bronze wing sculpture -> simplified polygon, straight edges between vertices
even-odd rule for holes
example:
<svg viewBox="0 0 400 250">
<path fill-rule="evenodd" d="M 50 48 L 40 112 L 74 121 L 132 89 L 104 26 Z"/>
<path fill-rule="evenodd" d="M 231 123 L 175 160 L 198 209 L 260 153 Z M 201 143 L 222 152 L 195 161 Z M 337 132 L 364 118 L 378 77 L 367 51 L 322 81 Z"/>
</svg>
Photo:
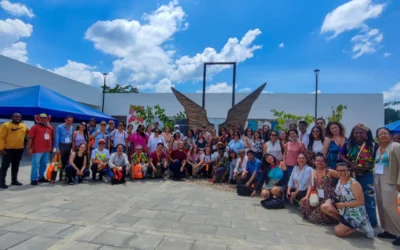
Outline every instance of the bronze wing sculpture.
<svg viewBox="0 0 400 250">
<path fill-rule="evenodd" d="M 224 127 L 228 128 L 230 127 L 243 128 L 245 125 L 252 106 L 261 93 L 265 87 L 267 83 L 266 82 L 241 101 L 229 110 L 227 118 L 225 122 L 219 125 L 219 127 Z M 202 125 L 206 125 L 210 128 L 214 128 L 214 124 L 211 124 L 208 119 L 206 110 L 196 103 L 178 91 L 174 88 L 171 88 L 177 99 L 182 105 L 184 107 L 190 129 L 197 128 L 201 128 Z"/>
</svg>

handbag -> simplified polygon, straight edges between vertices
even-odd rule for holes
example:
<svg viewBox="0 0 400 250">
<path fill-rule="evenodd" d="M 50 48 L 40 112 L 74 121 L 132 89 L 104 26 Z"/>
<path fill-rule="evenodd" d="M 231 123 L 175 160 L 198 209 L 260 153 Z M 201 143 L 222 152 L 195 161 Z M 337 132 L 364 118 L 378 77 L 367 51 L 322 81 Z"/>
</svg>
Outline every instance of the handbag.
<svg viewBox="0 0 400 250">
<path fill-rule="evenodd" d="M 58 172 L 62 167 L 61 166 L 61 158 L 59 154 L 55 154 L 55 155 L 52 162 L 49 165 L 47 169 L 46 175 L 46 179 L 48 180 L 52 180 L 53 178 L 53 174 L 54 172 Z"/>
<path fill-rule="evenodd" d="M 317 207 L 319 204 L 319 199 L 317 191 L 315 190 L 314 183 L 314 169 L 312 169 L 311 180 L 311 186 L 312 186 L 310 194 L 309 201 L 311 207 Z"/>
<path fill-rule="evenodd" d="M 237 187 L 237 194 L 241 196 L 250 196 L 252 192 L 251 188 L 246 186 L 242 184 L 239 184 Z"/>
<path fill-rule="evenodd" d="M 284 200 L 273 197 L 271 198 L 265 199 L 260 202 L 263 207 L 267 209 L 281 209 L 285 208 Z"/>
</svg>

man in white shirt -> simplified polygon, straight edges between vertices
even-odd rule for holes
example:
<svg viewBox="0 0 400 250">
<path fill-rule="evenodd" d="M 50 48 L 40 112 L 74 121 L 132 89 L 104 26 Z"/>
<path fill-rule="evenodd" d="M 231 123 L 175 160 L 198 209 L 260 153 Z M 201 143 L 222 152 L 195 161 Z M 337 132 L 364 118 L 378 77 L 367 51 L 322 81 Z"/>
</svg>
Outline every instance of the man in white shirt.
<svg viewBox="0 0 400 250">
<path fill-rule="evenodd" d="M 304 121 L 300 121 L 299 124 L 299 141 L 302 142 L 307 148 L 309 141 L 309 133 L 307 133 L 308 123 Z"/>
<path fill-rule="evenodd" d="M 121 172 L 121 175 L 120 182 L 123 183 L 125 182 L 126 170 L 128 166 L 130 169 L 130 164 L 127 156 L 124 152 L 123 154 L 124 146 L 125 145 L 119 144 L 118 144 L 116 148 L 117 151 L 111 155 L 108 165 L 113 175 L 118 174 L 120 174 L 116 172 Z M 112 180 L 112 185 L 115 178 L 111 178 Z"/>
<path fill-rule="evenodd" d="M 239 149 L 238 152 L 238 157 L 234 171 L 233 178 L 235 181 L 236 179 L 237 184 L 241 184 L 242 174 L 245 171 L 248 159 L 244 149 Z"/>
<path fill-rule="evenodd" d="M 150 137 L 148 141 L 148 150 L 147 154 L 150 155 L 150 153 L 156 151 L 158 143 L 162 143 L 166 149 L 167 146 L 164 137 L 160 136 L 161 132 L 161 130 L 157 129 L 156 128 L 153 132 L 155 133 L 151 136 Z"/>
</svg>

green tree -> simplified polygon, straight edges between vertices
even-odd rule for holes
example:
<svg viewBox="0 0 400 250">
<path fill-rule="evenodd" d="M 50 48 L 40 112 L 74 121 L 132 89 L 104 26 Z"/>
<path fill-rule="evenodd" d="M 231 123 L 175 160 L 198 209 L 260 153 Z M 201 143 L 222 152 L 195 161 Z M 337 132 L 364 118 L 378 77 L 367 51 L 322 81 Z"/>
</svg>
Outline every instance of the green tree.
<svg viewBox="0 0 400 250">
<path fill-rule="evenodd" d="M 385 108 L 384 113 L 384 115 L 385 125 L 396 121 L 399 120 L 400 120 L 400 111 L 392 108 Z"/>
<path fill-rule="evenodd" d="M 395 105 L 399 105 L 400 103 L 400 101 L 392 101 L 384 103 L 384 107 L 394 106 Z"/>
<path fill-rule="evenodd" d="M 117 84 L 113 87 L 107 86 L 105 86 L 104 91 L 105 89 L 105 93 L 139 93 L 139 91 L 136 87 L 132 87 L 134 86 L 128 84 L 123 86 L 119 84 Z"/>
<path fill-rule="evenodd" d="M 334 121 L 339 122 L 342 120 L 343 115 L 344 111 L 348 108 L 346 107 L 348 106 L 340 104 L 335 108 L 333 107 L 331 108 L 332 110 L 331 116 L 327 117 L 327 120 L 330 122 Z"/>
<path fill-rule="evenodd" d="M 156 117 L 158 117 L 161 122 L 163 123 L 164 127 L 168 127 L 172 130 L 174 126 L 175 123 L 180 120 L 186 119 L 186 115 L 184 112 L 180 112 L 175 115 L 171 117 L 168 117 L 165 113 L 165 109 L 161 108 L 158 104 L 153 107 L 149 106 L 145 108 L 138 106 L 135 107 L 136 115 L 144 120 L 146 124 L 153 124 Z"/>
</svg>

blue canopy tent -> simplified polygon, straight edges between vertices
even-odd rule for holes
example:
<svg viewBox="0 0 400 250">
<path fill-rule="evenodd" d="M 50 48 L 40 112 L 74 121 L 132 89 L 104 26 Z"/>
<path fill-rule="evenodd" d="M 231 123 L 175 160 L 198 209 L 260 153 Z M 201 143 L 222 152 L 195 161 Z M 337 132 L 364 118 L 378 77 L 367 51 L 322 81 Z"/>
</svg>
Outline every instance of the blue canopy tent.
<svg viewBox="0 0 400 250">
<path fill-rule="evenodd" d="M 388 129 L 393 133 L 400 133 L 400 120 L 397 121 L 386 125 L 384 126 Z"/>
<path fill-rule="evenodd" d="M 16 89 L 0 92 L 0 118 L 10 118 L 13 113 L 21 113 L 23 120 L 34 120 L 34 116 L 41 113 L 45 113 L 52 116 L 51 121 L 54 122 L 63 122 L 66 116 L 69 115 L 73 116 L 75 121 L 87 121 L 91 118 L 95 118 L 97 120 L 112 120 L 116 121 L 116 119 L 78 102 L 75 101 L 43 86 L 38 85 L 30 87 Z"/>
</svg>

